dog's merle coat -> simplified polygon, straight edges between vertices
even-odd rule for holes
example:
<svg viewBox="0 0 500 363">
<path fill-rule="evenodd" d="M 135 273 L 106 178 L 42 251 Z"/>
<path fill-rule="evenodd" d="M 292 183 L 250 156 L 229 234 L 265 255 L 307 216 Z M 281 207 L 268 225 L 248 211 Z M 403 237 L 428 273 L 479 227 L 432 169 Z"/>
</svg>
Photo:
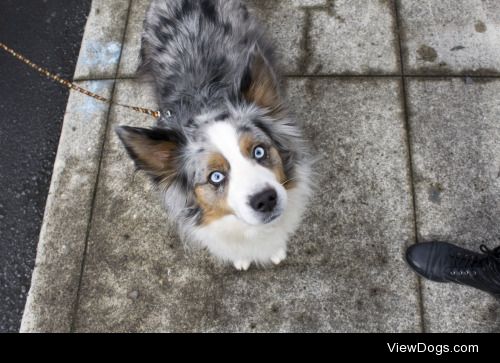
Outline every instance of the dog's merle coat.
<svg viewBox="0 0 500 363">
<path fill-rule="evenodd" d="M 212 149 L 205 131 L 212 123 L 226 122 L 234 126 L 238 134 L 251 133 L 255 139 L 270 143 L 278 150 L 285 178 L 298 185 L 304 201 L 308 193 L 308 182 L 304 179 L 309 169 L 309 158 L 299 130 L 293 121 L 288 118 L 281 104 L 277 76 L 274 70 L 275 58 L 272 46 L 265 36 L 263 29 L 241 0 L 152 0 L 145 19 L 141 47 L 139 72 L 153 79 L 156 88 L 158 103 L 163 114 L 170 110 L 171 117 L 161 119 L 153 130 L 121 127 L 116 130 L 138 168 L 150 174 L 164 196 L 166 208 L 172 220 L 176 221 L 182 236 L 193 239 L 193 231 L 203 223 L 203 212 L 194 194 L 195 185 L 206 182 L 206 164 L 203 156 Z M 265 262 L 250 257 L 250 261 Z M 159 161 L 154 155 L 160 155 L 163 159 Z"/>
<path fill-rule="evenodd" d="M 250 16 L 245 4 L 240 1 L 212 0 L 166 0 L 164 1 L 153 1 L 147 13 L 142 40 L 140 72 L 154 75 L 161 109 L 172 111 L 177 122 L 184 126 L 193 126 L 192 120 L 197 115 L 218 109 L 223 109 L 228 99 L 234 104 L 239 103 L 242 93 L 251 85 L 249 63 L 257 48 L 270 65 L 274 62 L 274 56 L 271 48 L 264 36 L 262 28 L 254 18 Z"/>
</svg>

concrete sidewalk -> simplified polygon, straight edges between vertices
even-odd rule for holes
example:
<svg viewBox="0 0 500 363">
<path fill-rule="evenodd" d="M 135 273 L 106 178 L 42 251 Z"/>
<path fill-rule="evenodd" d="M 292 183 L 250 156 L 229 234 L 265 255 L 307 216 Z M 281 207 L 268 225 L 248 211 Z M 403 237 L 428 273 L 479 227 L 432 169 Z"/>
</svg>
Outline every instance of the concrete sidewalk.
<svg viewBox="0 0 500 363">
<path fill-rule="evenodd" d="M 450 241 L 476 250 L 483 241 L 491 246 L 500 244 L 500 2 L 492 0 L 398 0 L 250 0 L 257 14 L 269 29 L 281 53 L 288 103 L 298 119 L 304 122 L 306 132 L 322 159 L 318 166 L 320 186 L 300 230 L 292 240 L 288 259 L 280 267 L 239 272 L 218 264 L 204 251 L 185 251 L 166 219 L 153 193 L 143 188 L 145 175 L 132 173 L 134 169 L 112 129 L 116 124 L 152 126 L 153 119 L 73 93 L 68 104 L 38 249 L 36 266 L 21 329 L 26 332 L 51 331 L 207 331 L 472 332 L 500 332 L 500 304 L 486 294 L 470 288 L 436 284 L 418 279 L 403 262 L 404 249 L 413 243 L 436 239 Z M 94 0 L 87 25 L 75 77 L 84 86 L 120 102 L 155 108 L 151 85 L 134 79 L 142 22 L 149 0 Z"/>
</svg>

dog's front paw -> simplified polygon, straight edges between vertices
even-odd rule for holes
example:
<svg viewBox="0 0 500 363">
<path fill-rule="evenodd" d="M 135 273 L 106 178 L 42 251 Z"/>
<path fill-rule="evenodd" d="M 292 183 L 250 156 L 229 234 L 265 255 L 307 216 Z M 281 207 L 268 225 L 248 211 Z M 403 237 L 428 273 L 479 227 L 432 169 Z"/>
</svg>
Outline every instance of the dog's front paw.
<svg viewBox="0 0 500 363">
<path fill-rule="evenodd" d="M 283 249 L 279 249 L 278 252 L 271 257 L 271 260 L 273 264 L 277 265 L 281 262 L 286 258 L 286 251 Z"/>
<path fill-rule="evenodd" d="M 235 268 L 238 270 L 242 270 L 246 271 L 249 267 L 250 266 L 250 262 L 245 260 L 238 260 L 240 261 L 236 261 L 233 263 Z"/>
</svg>

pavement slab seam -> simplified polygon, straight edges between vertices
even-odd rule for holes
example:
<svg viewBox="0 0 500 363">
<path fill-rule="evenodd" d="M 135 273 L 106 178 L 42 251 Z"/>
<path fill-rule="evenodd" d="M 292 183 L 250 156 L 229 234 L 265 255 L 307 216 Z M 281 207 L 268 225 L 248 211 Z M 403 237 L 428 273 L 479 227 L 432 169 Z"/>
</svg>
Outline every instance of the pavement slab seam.
<svg viewBox="0 0 500 363">
<path fill-rule="evenodd" d="M 27 299 L 21 324 L 21 331 L 69 331 L 69 310 L 74 306 L 78 282 L 76 269 L 80 266 L 83 255 L 85 234 L 91 197 L 96 183 L 97 170 L 94 161 L 100 157 L 99 146 L 102 142 L 102 132 L 108 105 L 71 90 L 65 115 L 45 209 L 43 222 L 38 242 L 35 266 L 32 276 L 32 282 Z M 92 91 L 111 97 L 112 81 L 90 81 L 79 85 Z M 68 200 L 75 201 L 68 204 Z"/>
<path fill-rule="evenodd" d="M 76 300 L 74 305 L 70 329 L 70 332 L 74 332 L 76 319 L 78 312 L 81 289 L 82 282 L 84 274 L 86 260 L 88 248 L 88 241 L 92 223 L 94 209 L 102 163 L 104 153 L 101 152 L 98 162 L 97 173 L 92 198 L 85 239 L 84 253 L 81 265 Z M 123 44 L 126 34 L 131 8 L 132 7 L 131 2 L 129 2 L 122 39 L 120 51 L 117 62 L 117 66 L 115 72 L 115 77 L 119 74 L 120 62 L 123 52 Z M 112 107 L 110 105 L 107 110 L 106 120 L 106 124 L 104 128 L 104 135 L 102 139 L 101 150 L 104 151 L 104 147 L 106 143 L 109 125 L 109 118 Z M 114 78 L 111 90 L 111 102 L 113 102 L 115 96 L 116 78 Z"/>
<path fill-rule="evenodd" d="M 418 230 L 417 215 L 416 198 L 414 182 L 413 158 L 412 154 L 411 137 L 411 131 L 408 113 L 408 96 L 406 86 L 406 75 L 405 75 L 403 47 L 401 35 L 401 20 L 397 0 L 393 0 L 392 3 L 396 20 L 396 29 L 395 29 L 398 41 L 400 68 L 401 73 L 402 101 L 403 116 L 405 125 L 407 154 L 407 164 L 410 188 L 412 199 L 412 205 L 414 228 L 414 243 L 418 243 Z M 420 312 L 420 317 L 421 331 L 425 333 L 424 304 L 421 282 L 421 277 L 417 276 L 416 280 L 417 282 L 418 300 Z"/>
</svg>

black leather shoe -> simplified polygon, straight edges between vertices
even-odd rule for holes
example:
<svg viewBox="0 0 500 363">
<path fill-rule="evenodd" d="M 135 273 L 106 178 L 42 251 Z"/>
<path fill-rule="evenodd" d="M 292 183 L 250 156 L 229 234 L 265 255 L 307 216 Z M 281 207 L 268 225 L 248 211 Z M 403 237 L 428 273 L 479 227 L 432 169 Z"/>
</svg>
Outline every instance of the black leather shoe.
<svg viewBox="0 0 500 363">
<path fill-rule="evenodd" d="M 406 253 L 406 259 L 411 268 L 423 277 L 436 282 L 453 282 L 473 287 L 493 294 L 495 297 L 500 298 L 500 245 L 493 250 L 488 249 L 484 244 L 479 247 L 482 253 L 478 253 L 444 242 L 428 242 L 426 243 L 420 243 L 410 246 Z"/>
</svg>

